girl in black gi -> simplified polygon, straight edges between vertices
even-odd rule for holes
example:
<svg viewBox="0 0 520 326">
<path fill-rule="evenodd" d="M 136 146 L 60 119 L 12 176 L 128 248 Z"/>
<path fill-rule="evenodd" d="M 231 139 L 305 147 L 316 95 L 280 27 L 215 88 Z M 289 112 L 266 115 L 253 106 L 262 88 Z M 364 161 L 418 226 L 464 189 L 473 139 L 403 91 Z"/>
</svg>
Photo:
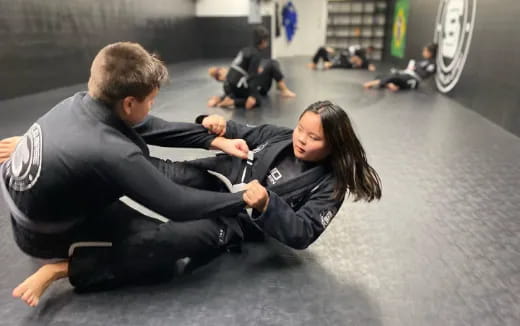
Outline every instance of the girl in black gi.
<svg viewBox="0 0 520 326">
<path fill-rule="evenodd" d="M 372 88 L 376 87 L 383 88 L 387 88 L 392 91 L 411 89 L 416 89 L 421 81 L 435 74 L 436 70 L 436 63 L 435 63 L 437 52 L 437 44 L 432 43 L 424 47 L 422 52 L 423 60 L 416 62 L 414 60 L 410 60 L 408 67 L 404 70 L 398 70 L 393 69 L 391 74 L 382 78 L 367 82 L 363 86 L 366 88 Z"/>
</svg>

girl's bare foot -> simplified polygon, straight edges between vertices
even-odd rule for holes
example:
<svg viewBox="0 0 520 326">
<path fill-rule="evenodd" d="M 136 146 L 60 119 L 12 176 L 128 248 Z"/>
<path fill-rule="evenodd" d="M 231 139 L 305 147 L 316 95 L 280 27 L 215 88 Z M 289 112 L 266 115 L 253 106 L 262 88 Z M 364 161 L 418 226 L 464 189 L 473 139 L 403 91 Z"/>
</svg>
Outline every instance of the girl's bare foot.
<svg viewBox="0 0 520 326">
<path fill-rule="evenodd" d="M 317 65 L 314 63 L 310 63 L 306 65 L 308 66 L 307 67 L 311 69 L 315 70 L 317 69 Z"/>
<path fill-rule="evenodd" d="M 331 62 L 324 62 L 323 65 L 324 69 L 330 69 L 332 67 L 333 63 Z"/>
<path fill-rule="evenodd" d="M 47 264 L 43 266 L 36 272 L 29 277 L 15 288 L 12 293 L 13 297 L 19 298 L 28 304 L 29 306 L 34 307 L 38 304 L 40 298 L 51 283 L 57 280 L 68 276 L 68 262 L 59 262 L 61 263 Z"/>
<path fill-rule="evenodd" d="M 387 87 L 390 91 L 395 92 L 399 90 L 400 89 L 399 86 L 395 85 L 397 84 L 392 83 L 388 83 L 387 86 Z"/>
</svg>

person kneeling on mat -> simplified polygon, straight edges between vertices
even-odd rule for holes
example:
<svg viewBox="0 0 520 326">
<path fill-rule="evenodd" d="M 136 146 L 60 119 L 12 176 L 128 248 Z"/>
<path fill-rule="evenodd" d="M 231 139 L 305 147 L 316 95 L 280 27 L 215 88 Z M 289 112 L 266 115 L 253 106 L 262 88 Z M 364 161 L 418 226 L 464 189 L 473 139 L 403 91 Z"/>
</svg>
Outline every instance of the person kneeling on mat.
<svg viewBox="0 0 520 326">
<path fill-rule="evenodd" d="M 258 79 L 260 63 L 262 59 L 262 55 L 261 51 L 267 48 L 269 44 L 269 32 L 264 26 L 259 26 L 254 29 L 253 36 L 253 41 L 254 45 L 246 47 L 240 50 L 231 64 L 230 68 L 227 72 L 223 87 L 225 95 L 223 99 L 218 103 L 219 107 L 231 108 L 238 107 L 244 107 L 249 110 L 254 108 L 260 105 L 260 94 L 258 88 Z"/>
<path fill-rule="evenodd" d="M 372 88 L 376 87 L 383 88 L 387 88 L 392 91 L 411 89 L 415 89 L 419 87 L 420 82 L 434 75 L 436 71 L 436 63 L 435 63 L 437 52 L 437 44 L 433 43 L 424 47 L 422 53 L 423 59 L 418 62 L 414 60 L 410 60 L 408 67 L 404 70 L 398 70 L 392 69 L 390 75 L 371 81 L 364 83 L 364 88 Z"/>
<path fill-rule="evenodd" d="M 281 70 L 279 62 L 273 59 L 262 59 L 258 70 L 257 83 L 258 93 L 263 96 L 266 96 L 270 89 L 273 81 L 274 79 L 281 96 L 286 97 L 294 97 L 297 95 L 288 88 L 284 80 L 284 76 Z M 208 68 L 208 74 L 214 79 L 219 82 L 225 82 L 228 74 L 228 68 L 222 67 L 214 67 L 216 66 Z M 225 95 L 211 97 L 208 103 L 209 107 L 227 106 L 226 101 L 227 103 L 226 97 L 232 99 L 229 94 L 223 94 Z M 233 100 L 233 106 L 240 106 L 240 100 Z M 224 87 L 225 92 L 229 87 Z"/>
</svg>

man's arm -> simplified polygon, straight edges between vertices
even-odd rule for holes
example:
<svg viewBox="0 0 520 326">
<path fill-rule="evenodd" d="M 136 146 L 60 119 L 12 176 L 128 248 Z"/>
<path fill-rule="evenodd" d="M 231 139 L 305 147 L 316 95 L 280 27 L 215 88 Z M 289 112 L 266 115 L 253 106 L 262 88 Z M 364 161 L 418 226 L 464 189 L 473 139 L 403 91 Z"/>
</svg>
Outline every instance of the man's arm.
<svg viewBox="0 0 520 326">
<path fill-rule="evenodd" d="M 224 193 L 201 190 L 180 185 L 171 181 L 154 166 L 142 153 L 135 151 L 121 157 L 116 153 L 113 157 L 103 160 L 98 171 L 101 177 L 107 180 L 118 188 L 120 192 L 153 211 L 175 221 L 182 221 L 198 219 L 215 214 L 227 214 L 234 215 L 241 211 L 244 207 L 241 193 Z"/>
<path fill-rule="evenodd" d="M 245 140 L 250 148 L 253 148 L 271 139 L 275 136 L 278 136 L 284 134 L 290 135 L 293 131 L 288 128 L 267 124 L 259 126 L 247 126 L 231 120 L 226 121 L 225 118 L 218 115 L 212 115 L 208 116 L 201 116 L 197 117 L 196 122 L 201 124 L 211 132 L 219 135 L 223 135 L 227 138 L 234 139 L 236 138 Z"/>
</svg>

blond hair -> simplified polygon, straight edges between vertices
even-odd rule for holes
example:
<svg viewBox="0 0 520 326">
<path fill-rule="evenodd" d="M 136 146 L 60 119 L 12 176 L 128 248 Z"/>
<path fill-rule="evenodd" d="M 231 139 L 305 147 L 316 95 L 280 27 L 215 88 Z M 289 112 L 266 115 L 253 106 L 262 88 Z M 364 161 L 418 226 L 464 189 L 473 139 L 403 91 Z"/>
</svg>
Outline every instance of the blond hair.
<svg viewBox="0 0 520 326">
<path fill-rule="evenodd" d="M 128 96 L 132 96 L 141 101 L 155 89 L 160 87 L 168 80 L 168 71 L 164 64 L 156 56 L 151 54 L 140 45 L 136 43 L 126 42 L 117 42 L 106 46 L 98 52 L 92 63 L 90 71 L 90 77 L 88 83 L 89 94 L 93 97 L 111 106 Z"/>
</svg>

